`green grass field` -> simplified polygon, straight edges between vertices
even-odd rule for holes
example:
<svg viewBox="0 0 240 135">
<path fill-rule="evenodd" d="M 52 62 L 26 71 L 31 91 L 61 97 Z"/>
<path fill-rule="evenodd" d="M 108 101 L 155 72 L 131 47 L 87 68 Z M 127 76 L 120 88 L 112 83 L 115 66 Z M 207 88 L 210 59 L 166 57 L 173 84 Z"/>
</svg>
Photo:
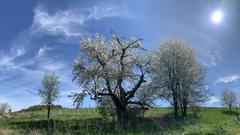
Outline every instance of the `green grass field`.
<svg viewBox="0 0 240 135">
<path fill-rule="evenodd" d="M 237 119 L 234 113 L 229 113 L 227 109 L 207 108 L 202 108 L 199 112 L 195 118 L 191 112 L 188 118 L 184 120 L 176 120 L 172 119 L 171 114 L 172 110 L 169 108 L 156 108 L 147 111 L 144 118 L 131 121 L 129 125 L 123 127 L 117 124 L 110 119 L 103 119 L 98 113 L 96 109 L 57 109 L 52 111 L 52 119 L 49 124 L 50 128 L 48 128 L 48 123 L 47 118 L 46 111 L 27 112 L 21 113 L 14 113 L 8 118 L 1 118 L 0 125 L 0 134 L 7 135 L 31 134 L 34 135 L 47 134 L 49 130 L 50 134 L 59 135 L 85 135 L 92 134 L 90 135 L 101 134 L 120 134 L 118 135 L 127 134 L 131 135 L 138 134 L 143 135 L 156 134 L 160 134 L 166 135 L 170 134 L 176 135 L 180 135 L 184 134 L 189 135 L 201 135 L 199 134 L 208 135 L 224 135 L 231 134 L 235 135 L 240 132 L 240 124 Z"/>
</svg>

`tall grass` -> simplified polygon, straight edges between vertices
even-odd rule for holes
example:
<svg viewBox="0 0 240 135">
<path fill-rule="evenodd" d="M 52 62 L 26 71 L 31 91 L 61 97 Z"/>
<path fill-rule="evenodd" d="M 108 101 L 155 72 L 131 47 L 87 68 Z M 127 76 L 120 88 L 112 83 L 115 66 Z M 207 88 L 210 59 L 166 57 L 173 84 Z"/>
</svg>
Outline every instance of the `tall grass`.
<svg viewBox="0 0 240 135">
<path fill-rule="evenodd" d="M 6 135 L 10 134 L 17 135 L 39 135 L 51 134 L 54 135 L 86 135 L 107 134 L 111 135 L 115 134 L 120 135 L 126 134 L 133 135 L 137 134 L 144 135 L 150 135 L 148 134 L 156 135 L 160 134 L 167 135 L 171 134 L 176 135 L 180 134 L 195 135 L 209 134 L 214 135 L 223 135 L 240 133 L 240 126 L 236 119 L 235 115 L 226 113 L 226 109 L 206 108 L 202 109 L 199 113 L 198 117 L 193 117 L 193 113 L 190 113 L 188 118 L 184 120 L 177 120 L 173 119 L 172 114 L 172 110 L 169 108 L 154 108 L 147 111 L 144 118 L 135 119 L 130 121 L 128 125 L 123 126 L 109 119 L 102 119 L 100 115 L 96 109 L 56 109 L 52 111 L 51 119 L 48 123 L 47 116 L 47 112 L 45 111 L 26 112 L 18 113 L 14 113 L 8 118 L 1 118 L 0 125 L 0 134 Z"/>
</svg>

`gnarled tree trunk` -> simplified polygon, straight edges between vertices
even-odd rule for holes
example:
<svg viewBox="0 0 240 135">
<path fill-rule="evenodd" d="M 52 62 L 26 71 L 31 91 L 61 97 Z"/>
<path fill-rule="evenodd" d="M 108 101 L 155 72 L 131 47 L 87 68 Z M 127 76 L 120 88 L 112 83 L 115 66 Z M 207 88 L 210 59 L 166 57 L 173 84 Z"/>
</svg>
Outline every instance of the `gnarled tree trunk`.
<svg viewBox="0 0 240 135">
<path fill-rule="evenodd" d="M 187 117 L 187 103 L 188 102 L 184 101 L 183 110 L 183 118 Z"/>
<path fill-rule="evenodd" d="M 117 108 L 117 121 L 122 124 L 127 124 L 128 122 L 128 113 L 126 107 L 122 108 Z"/>
<path fill-rule="evenodd" d="M 48 115 L 47 113 L 48 120 L 50 117 L 50 113 L 51 105 L 48 104 L 47 107 Z"/>
<path fill-rule="evenodd" d="M 119 122 L 121 124 L 127 124 L 128 122 L 128 115 L 127 108 L 127 104 L 122 101 L 119 100 L 117 96 L 112 96 L 112 99 L 114 103 L 116 108 L 117 118 L 117 122 Z M 123 98 L 122 99 L 123 101 Z"/>
<path fill-rule="evenodd" d="M 178 108 L 179 110 L 178 105 L 177 96 L 175 91 L 173 89 L 173 102 L 174 110 L 174 114 L 175 118 L 178 118 L 179 117 L 178 112 L 179 111 Z"/>
<path fill-rule="evenodd" d="M 231 112 L 232 110 L 232 105 L 229 105 L 229 108 Z"/>
<path fill-rule="evenodd" d="M 178 118 L 179 117 L 178 112 L 178 105 L 177 101 L 174 101 L 174 114 L 175 118 Z"/>
</svg>

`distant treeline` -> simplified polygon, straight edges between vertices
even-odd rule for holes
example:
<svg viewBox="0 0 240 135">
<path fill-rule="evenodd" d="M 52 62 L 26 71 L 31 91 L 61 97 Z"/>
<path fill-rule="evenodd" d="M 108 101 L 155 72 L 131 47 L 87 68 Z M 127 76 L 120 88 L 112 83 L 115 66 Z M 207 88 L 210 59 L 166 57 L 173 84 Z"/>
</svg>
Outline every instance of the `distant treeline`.
<svg viewBox="0 0 240 135">
<path fill-rule="evenodd" d="M 47 105 L 34 105 L 32 106 L 31 106 L 25 109 L 23 109 L 19 111 L 16 112 L 24 112 L 37 111 L 46 109 Z M 51 109 L 59 109 L 64 108 L 60 105 L 51 105 Z"/>
</svg>

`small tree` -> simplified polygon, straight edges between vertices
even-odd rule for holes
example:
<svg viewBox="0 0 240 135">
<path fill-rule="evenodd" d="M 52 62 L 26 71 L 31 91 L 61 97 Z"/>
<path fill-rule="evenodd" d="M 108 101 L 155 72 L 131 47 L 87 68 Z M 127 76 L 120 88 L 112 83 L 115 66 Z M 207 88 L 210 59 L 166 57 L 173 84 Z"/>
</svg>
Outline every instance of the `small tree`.
<svg viewBox="0 0 240 135">
<path fill-rule="evenodd" d="M 236 105 L 237 105 L 237 101 L 236 94 L 233 90 L 227 89 L 225 89 L 222 93 L 222 95 L 221 102 L 223 106 L 228 106 L 230 111 L 232 111 L 232 107 Z"/>
<path fill-rule="evenodd" d="M 0 115 L 4 116 L 4 117 L 9 113 L 11 112 L 11 108 L 9 104 L 7 103 L 0 103 Z"/>
<path fill-rule="evenodd" d="M 56 99 L 59 95 L 58 88 L 59 82 L 60 84 L 59 77 L 57 75 L 53 74 L 49 74 L 45 75 L 42 81 L 42 84 L 43 88 L 39 90 L 39 94 L 42 99 L 44 104 L 46 104 L 48 113 L 47 116 L 49 120 L 50 114 L 51 106 Z"/>
</svg>

